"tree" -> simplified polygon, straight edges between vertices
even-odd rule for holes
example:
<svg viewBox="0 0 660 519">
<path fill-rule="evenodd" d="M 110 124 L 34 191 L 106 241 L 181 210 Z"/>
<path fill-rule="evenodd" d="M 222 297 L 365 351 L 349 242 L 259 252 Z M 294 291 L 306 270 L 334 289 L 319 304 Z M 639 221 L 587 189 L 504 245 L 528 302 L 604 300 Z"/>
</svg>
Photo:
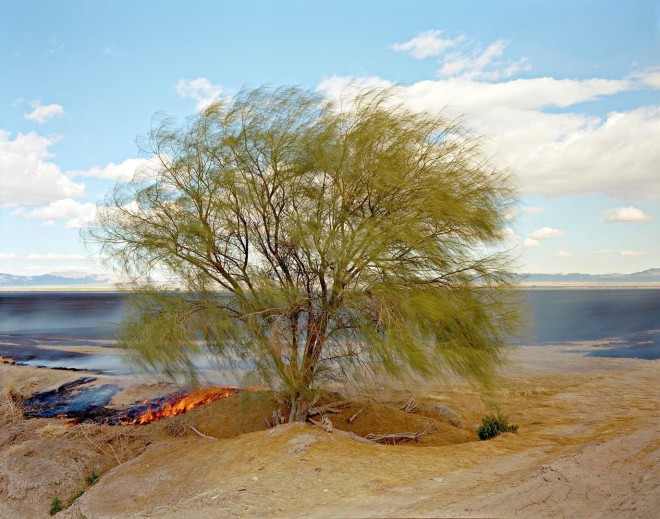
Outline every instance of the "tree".
<svg viewBox="0 0 660 519">
<path fill-rule="evenodd" d="M 138 172 L 130 183 L 118 184 L 99 209 L 99 222 L 86 237 L 99 244 L 109 262 L 136 279 L 134 300 L 124 325 L 124 338 L 139 363 L 173 374 L 182 371 L 194 375 L 194 358 L 205 351 L 286 392 L 289 421 L 304 421 L 322 380 L 355 378 L 378 370 L 393 374 L 413 371 L 427 375 L 447 371 L 484 381 L 503 357 L 503 348 L 513 315 L 502 294 L 509 281 L 505 254 L 486 253 L 502 240 L 506 209 L 512 201 L 510 180 L 480 155 L 479 142 L 456 121 L 412 111 L 394 102 L 391 92 L 364 92 L 346 108 L 296 88 L 244 90 L 228 103 L 215 103 L 179 127 L 166 120 L 153 127 L 144 150 L 157 158 L 157 166 Z M 154 271 L 168 274 L 179 289 L 149 281 Z"/>
</svg>

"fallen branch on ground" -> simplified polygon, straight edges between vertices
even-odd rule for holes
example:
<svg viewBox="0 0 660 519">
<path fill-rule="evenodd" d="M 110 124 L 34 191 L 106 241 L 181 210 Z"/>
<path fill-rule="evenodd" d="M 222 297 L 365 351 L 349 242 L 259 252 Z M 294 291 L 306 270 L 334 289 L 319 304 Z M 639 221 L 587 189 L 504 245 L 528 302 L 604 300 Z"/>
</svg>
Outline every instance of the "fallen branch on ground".
<svg viewBox="0 0 660 519">
<path fill-rule="evenodd" d="M 217 438 L 207 435 L 201 432 L 191 425 L 189 425 L 189 428 L 195 433 L 201 437 L 206 439 L 217 440 Z"/>
<path fill-rule="evenodd" d="M 434 427 L 427 423 L 420 431 L 416 432 L 395 433 L 387 434 L 368 434 L 365 438 L 377 443 L 382 443 L 395 445 L 395 444 L 413 440 L 418 443 L 422 436 L 435 431 Z"/>
<path fill-rule="evenodd" d="M 400 409 L 407 413 L 414 413 L 417 409 L 420 406 L 416 403 L 414 395 L 400 408 Z"/>
<path fill-rule="evenodd" d="M 364 407 L 357 411 L 357 412 L 347 419 L 347 423 L 352 424 L 360 414 L 361 413 L 366 409 Z"/>
<path fill-rule="evenodd" d="M 341 401 L 332 403 L 322 406 L 318 407 L 313 407 L 310 411 L 309 416 L 313 416 L 326 413 L 335 414 L 341 414 L 342 411 L 336 409 L 340 407 L 345 407 L 350 405 L 350 401 L 345 400 Z"/>
<path fill-rule="evenodd" d="M 349 438 L 355 441 L 362 443 L 371 444 L 375 444 L 376 442 L 366 438 L 359 436 L 354 433 L 333 428 L 332 432 Z M 316 421 L 310 418 L 307 419 L 311 424 L 319 427 L 326 428 L 326 424 L 320 421 Z"/>
</svg>

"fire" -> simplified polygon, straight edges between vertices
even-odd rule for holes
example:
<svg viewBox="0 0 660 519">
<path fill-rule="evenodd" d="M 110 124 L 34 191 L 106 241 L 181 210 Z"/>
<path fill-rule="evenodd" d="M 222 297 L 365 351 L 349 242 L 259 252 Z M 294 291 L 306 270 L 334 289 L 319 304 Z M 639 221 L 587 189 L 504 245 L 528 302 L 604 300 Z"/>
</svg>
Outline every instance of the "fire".
<svg viewBox="0 0 660 519">
<path fill-rule="evenodd" d="M 210 388 L 206 388 L 190 393 L 183 394 L 179 393 L 151 400 L 144 401 L 141 405 L 133 408 L 123 416 L 119 417 L 120 423 L 124 425 L 139 425 L 149 423 L 167 417 L 175 416 L 186 412 L 194 408 L 211 403 L 215 401 L 235 395 L 241 389 L 234 387 L 214 387 Z"/>
<path fill-rule="evenodd" d="M 59 418 L 68 421 L 65 426 L 72 427 L 79 423 L 88 422 L 111 425 L 139 425 L 178 415 L 200 406 L 232 396 L 241 391 L 254 391 L 265 390 L 269 388 L 250 387 L 243 389 L 236 387 L 206 387 L 196 390 L 185 389 L 155 398 L 136 402 L 127 408 L 119 409 L 108 406 L 109 401 L 121 388 L 114 384 L 92 385 L 96 379 L 92 377 L 84 377 L 64 384 L 58 388 L 37 393 L 23 402 L 24 417 L 29 418 Z"/>
</svg>

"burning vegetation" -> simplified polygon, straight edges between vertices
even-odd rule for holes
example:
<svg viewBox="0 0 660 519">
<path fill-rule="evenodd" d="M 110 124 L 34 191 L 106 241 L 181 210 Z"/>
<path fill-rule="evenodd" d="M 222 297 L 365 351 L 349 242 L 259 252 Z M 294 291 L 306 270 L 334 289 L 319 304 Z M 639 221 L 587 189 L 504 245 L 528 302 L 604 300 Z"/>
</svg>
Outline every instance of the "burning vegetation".
<svg viewBox="0 0 660 519">
<path fill-rule="evenodd" d="M 215 401 L 235 395 L 241 389 L 233 387 L 210 387 L 191 392 L 183 391 L 144 401 L 131 407 L 117 416 L 113 417 L 106 423 L 118 423 L 124 425 L 139 425 L 149 423 L 167 417 L 179 415 L 197 407 L 211 403 Z"/>
<path fill-rule="evenodd" d="M 69 419 L 68 425 L 73 425 L 85 421 L 89 421 L 100 424 L 119 425 L 142 425 L 165 418 L 182 414 L 192 409 L 236 394 L 242 389 L 234 387 L 209 387 L 196 390 L 182 390 L 162 396 L 137 402 L 127 408 L 117 409 L 108 406 L 111 398 L 122 389 L 118 385 L 108 384 L 97 386 L 92 385 L 97 379 L 93 377 L 84 377 L 62 385 L 56 389 L 37 393 L 24 401 L 23 406 L 25 418 L 54 418 Z"/>
</svg>

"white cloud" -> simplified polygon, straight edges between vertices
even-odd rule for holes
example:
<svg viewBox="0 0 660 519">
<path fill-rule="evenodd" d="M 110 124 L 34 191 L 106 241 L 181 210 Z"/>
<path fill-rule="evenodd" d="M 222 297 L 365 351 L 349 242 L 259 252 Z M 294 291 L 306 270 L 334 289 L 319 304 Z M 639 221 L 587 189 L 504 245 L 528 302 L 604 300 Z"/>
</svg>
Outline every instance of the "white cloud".
<svg viewBox="0 0 660 519">
<path fill-rule="evenodd" d="M 197 79 L 189 80 L 180 79 L 176 85 L 176 92 L 183 98 L 190 98 L 197 102 L 196 107 L 197 111 L 202 111 L 212 103 L 218 100 L 223 96 L 227 97 L 227 92 L 220 86 L 212 84 L 207 78 L 202 77 Z"/>
<path fill-rule="evenodd" d="M 519 214 L 519 210 L 515 208 L 507 207 L 504 211 L 503 215 L 505 220 L 512 220 L 516 218 Z"/>
<path fill-rule="evenodd" d="M 443 31 L 437 30 L 422 32 L 407 42 L 394 44 L 390 47 L 397 52 L 405 52 L 417 59 L 422 59 L 442 54 L 447 49 L 455 46 L 464 39 L 462 36 L 452 39 L 445 39 L 439 38 Z"/>
<path fill-rule="evenodd" d="M 626 250 L 622 250 L 618 252 L 620 256 L 629 257 L 636 257 L 641 256 L 644 254 L 642 252 Z"/>
<path fill-rule="evenodd" d="M 493 148 L 499 148 L 499 155 L 518 175 L 522 190 L 527 193 L 538 193 L 547 196 L 577 195 L 595 192 L 603 193 L 616 199 L 641 200 L 656 199 L 660 197 L 660 184 L 657 180 L 657 166 L 660 161 L 660 107 L 643 107 L 627 112 L 612 112 L 604 119 L 574 114 L 514 113 L 509 111 L 508 128 L 494 124 L 490 125 Z M 524 125 L 533 130 L 525 132 Z M 501 117 L 507 116 L 504 110 Z"/>
<path fill-rule="evenodd" d="M 317 87 L 316 91 L 321 93 L 330 99 L 337 102 L 345 100 L 350 102 L 351 99 L 362 91 L 373 89 L 393 89 L 394 83 L 376 76 L 364 76 L 355 78 L 346 76 L 340 76 L 334 75 L 328 78 L 324 78 Z"/>
<path fill-rule="evenodd" d="M 561 237 L 565 235 L 565 231 L 548 227 L 544 227 L 539 229 L 538 229 L 529 234 L 529 238 L 536 240 L 542 240 L 553 239 Z"/>
<path fill-rule="evenodd" d="M 645 200 L 660 198 L 660 184 L 657 180 L 657 165 L 660 161 L 660 106 L 649 106 L 621 112 L 613 112 L 602 118 L 581 113 L 544 113 L 545 108 L 565 108 L 619 93 L 642 88 L 639 81 L 631 78 L 570 80 L 546 77 L 493 82 L 487 82 L 457 78 L 431 81 L 421 81 L 408 86 L 397 86 L 379 77 L 350 78 L 334 76 L 323 81 L 317 88 L 330 98 L 346 100 L 366 88 L 391 88 L 394 95 L 415 110 L 441 114 L 451 118 L 463 112 L 465 122 L 479 134 L 484 135 L 483 148 L 499 166 L 509 168 L 516 176 L 522 194 L 533 193 L 551 197 L 592 193 L 603 193 L 616 199 Z"/>
<path fill-rule="evenodd" d="M 503 110 L 532 111 L 532 115 L 537 114 L 536 110 L 549 107 L 565 108 L 575 104 L 596 100 L 604 96 L 620 93 L 633 88 L 635 84 L 628 79 L 602 79 L 596 78 L 583 80 L 561 79 L 543 77 L 495 82 L 489 82 L 460 78 L 433 80 L 423 80 L 408 86 L 401 86 L 393 88 L 394 93 L 411 108 L 421 111 L 429 111 L 433 113 L 443 113 L 448 109 L 456 113 L 472 114 L 471 122 L 485 122 L 491 124 L 493 119 L 498 119 L 501 114 L 491 112 L 491 110 Z M 322 80 L 317 89 L 332 99 L 347 98 L 367 88 L 390 88 L 395 87 L 393 83 L 377 76 L 352 77 L 346 76 L 334 76 Z M 509 120 L 500 120 L 502 128 L 508 126 Z M 520 125 L 529 121 L 517 121 L 513 122 Z"/>
<path fill-rule="evenodd" d="M 61 172 L 60 168 L 48 159 L 53 156 L 49 149 L 58 139 L 57 137 L 43 137 L 34 132 L 24 134 L 20 133 L 12 140 L 8 132 L 0 130 L 0 206 L 13 207 L 23 205 L 32 206 L 48 204 L 52 201 L 65 198 L 77 198 L 83 195 L 85 190 L 84 184 L 75 182 Z"/>
<path fill-rule="evenodd" d="M 500 234 L 501 239 L 509 241 L 519 240 L 520 237 L 518 235 L 512 228 L 508 227 L 504 227 L 502 230 L 501 235 Z"/>
<path fill-rule="evenodd" d="M 541 207 L 529 206 L 525 206 L 520 208 L 509 208 L 505 209 L 504 216 L 505 220 L 511 220 L 519 216 L 520 212 L 533 216 L 538 215 L 543 213 L 547 210 Z"/>
<path fill-rule="evenodd" d="M 556 256 L 559 257 L 573 257 L 576 255 L 572 252 L 567 250 L 561 250 L 557 252 Z"/>
<path fill-rule="evenodd" d="M 442 77 L 458 77 L 466 79 L 499 79 L 509 77 L 519 72 L 530 70 L 531 66 L 526 58 L 522 58 L 517 61 L 505 61 L 499 60 L 509 42 L 499 40 L 489 45 L 484 51 L 478 50 L 452 53 L 443 57 L 442 64 L 438 74 Z"/>
<path fill-rule="evenodd" d="M 537 240 L 536 239 L 526 238 L 520 244 L 521 247 L 525 249 L 536 248 L 540 247 L 541 243 Z"/>
<path fill-rule="evenodd" d="M 660 72 L 655 72 L 646 74 L 641 77 L 642 81 L 647 85 L 656 89 L 660 88 Z"/>
<path fill-rule="evenodd" d="M 641 209 L 630 206 L 628 207 L 620 207 L 609 210 L 603 213 L 602 221 L 605 223 L 631 223 L 633 224 L 648 223 L 652 221 L 652 216 L 645 214 Z"/>
<path fill-rule="evenodd" d="M 32 111 L 24 114 L 25 119 L 37 122 L 43 124 L 51 119 L 55 117 L 62 116 L 65 114 L 63 107 L 59 104 L 41 105 L 40 101 L 34 101 L 30 103 Z"/>
<path fill-rule="evenodd" d="M 631 74 L 631 79 L 637 81 L 646 86 L 651 88 L 660 89 L 660 69 L 657 68 L 653 69 L 649 69 L 644 71 Z"/>
<path fill-rule="evenodd" d="M 67 172 L 68 177 L 91 177 L 116 180 L 122 182 L 130 181 L 137 171 L 141 174 L 148 174 L 153 168 L 157 168 L 161 163 L 157 156 L 150 159 L 127 159 L 118 164 L 110 163 L 103 167 L 94 167 L 88 170 L 78 170 Z"/>
<path fill-rule="evenodd" d="M 14 211 L 12 215 L 26 218 L 43 220 L 45 225 L 53 225 L 55 221 L 64 220 L 66 228 L 80 228 L 88 226 L 95 220 L 96 214 L 96 205 L 91 203 L 81 203 L 71 199 L 62 199 L 50 203 L 49 205 L 28 210 L 20 208 Z"/>
<path fill-rule="evenodd" d="M 424 31 L 405 43 L 396 43 L 390 47 L 395 51 L 408 53 L 416 59 L 422 59 L 434 56 L 440 56 L 441 67 L 438 72 L 438 76 L 448 78 L 479 79 L 495 80 L 510 77 L 518 72 L 530 70 L 531 66 L 528 60 L 523 57 L 516 61 L 501 58 L 508 44 L 506 40 L 498 40 L 488 45 L 485 49 L 475 42 L 469 40 L 463 35 L 453 38 L 441 39 L 442 31 L 438 30 Z M 447 49 L 457 49 L 452 52 L 447 53 Z"/>
</svg>

